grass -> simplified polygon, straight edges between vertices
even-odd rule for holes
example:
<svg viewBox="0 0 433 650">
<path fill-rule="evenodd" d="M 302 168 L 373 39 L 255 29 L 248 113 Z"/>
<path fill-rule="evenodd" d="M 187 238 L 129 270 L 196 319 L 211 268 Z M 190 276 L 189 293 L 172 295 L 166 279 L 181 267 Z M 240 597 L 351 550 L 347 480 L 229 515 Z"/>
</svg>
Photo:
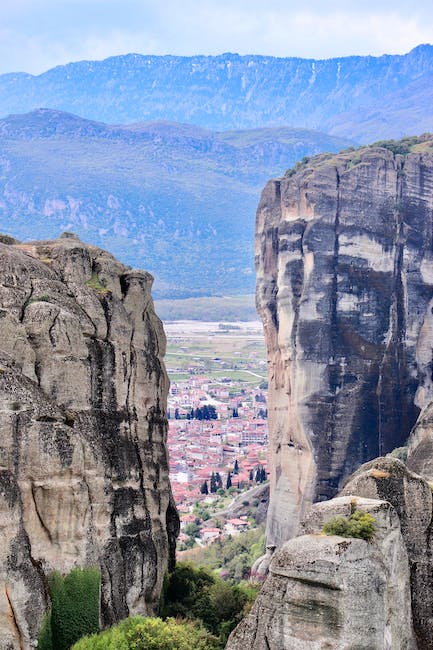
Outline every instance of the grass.
<svg viewBox="0 0 433 650">
<path fill-rule="evenodd" d="M 88 288 L 96 290 L 99 294 L 104 295 L 111 293 L 111 291 L 104 286 L 101 282 L 97 274 L 93 272 L 91 279 L 90 279 L 85 283 Z"/>
</svg>

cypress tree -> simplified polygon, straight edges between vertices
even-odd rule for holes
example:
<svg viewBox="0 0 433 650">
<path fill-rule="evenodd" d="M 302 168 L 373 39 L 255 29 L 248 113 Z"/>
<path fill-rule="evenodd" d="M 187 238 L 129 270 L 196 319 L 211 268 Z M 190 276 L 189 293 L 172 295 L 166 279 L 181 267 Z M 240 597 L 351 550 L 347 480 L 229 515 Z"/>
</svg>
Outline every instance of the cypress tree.
<svg viewBox="0 0 433 650">
<path fill-rule="evenodd" d="M 69 650 L 74 643 L 84 636 L 99 632 L 100 604 L 100 570 L 94 568 L 82 569 L 76 568 L 64 577 L 57 571 L 53 572 L 49 581 L 50 594 L 52 604 L 51 611 L 44 617 L 39 633 L 38 646 L 44 650 Z"/>
<path fill-rule="evenodd" d="M 214 472 L 213 471 L 211 476 L 210 483 L 210 489 L 211 493 L 215 493 L 217 489 L 216 480 Z"/>
</svg>

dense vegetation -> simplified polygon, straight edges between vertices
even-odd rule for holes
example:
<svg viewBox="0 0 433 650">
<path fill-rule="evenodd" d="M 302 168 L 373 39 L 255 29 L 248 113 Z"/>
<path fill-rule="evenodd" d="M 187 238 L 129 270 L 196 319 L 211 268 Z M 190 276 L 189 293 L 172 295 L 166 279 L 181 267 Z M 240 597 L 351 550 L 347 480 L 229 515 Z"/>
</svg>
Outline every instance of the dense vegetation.
<svg viewBox="0 0 433 650">
<path fill-rule="evenodd" d="M 98 569 L 83 569 L 75 568 L 67 575 L 63 577 L 58 571 L 52 573 L 49 583 L 51 602 L 51 609 L 45 616 L 42 622 L 38 638 L 38 650 L 69 650 L 72 644 L 86 634 L 99 631 L 100 605 L 100 573 Z"/>
<path fill-rule="evenodd" d="M 235 585 L 223 580 L 206 568 L 196 568 L 187 563 L 178 563 L 173 574 L 165 576 L 161 605 L 161 618 L 145 618 L 138 616 L 128 618 L 105 632 L 89 636 L 81 640 L 73 646 L 74 650 L 222 650 L 231 631 L 249 610 L 258 590 L 248 582 Z"/>
<path fill-rule="evenodd" d="M 201 626 L 195 622 L 175 620 L 171 618 L 164 621 L 160 618 L 147 618 L 137 616 L 126 619 L 103 633 L 84 638 L 74 645 L 72 650 L 199 650 L 220 650 L 221 646 L 218 640 Z"/>
<path fill-rule="evenodd" d="M 219 638 L 223 648 L 230 633 L 243 617 L 256 596 L 256 589 L 247 583 L 232 584 L 218 577 L 208 569 L 203 567 L 196 568 L 191 563 L 177 563 L 174 573 L 167 577 L 163 589 L 161 612 L 163 617 L 176 617 L 191 618 L 197 620 L 203 624 L 207 630 Z"/>
<path fill-rule="evenodd" d="M 356 504 L 352 502 L 352 512 L 348 518 L 342 515 L 338 515 L 326 522 L 323 527 L 323 532 L 329 535 L 337 535 L 343 537 L 361 538 L 367 541 L 373 537 L 376 529 L 375 519 L 371 514 L 356 508 Z"/>
</svg>

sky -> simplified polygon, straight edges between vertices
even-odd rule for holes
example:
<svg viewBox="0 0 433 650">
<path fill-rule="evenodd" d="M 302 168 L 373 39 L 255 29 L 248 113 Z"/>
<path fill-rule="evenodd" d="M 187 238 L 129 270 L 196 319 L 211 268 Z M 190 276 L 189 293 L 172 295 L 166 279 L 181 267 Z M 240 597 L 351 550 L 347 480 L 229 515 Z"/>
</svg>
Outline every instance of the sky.
<svg viewBox="0 0 433 650">
<path fill-rule="evenodd" d="M 0 73 L 21 71 L 38 74 L 52 67 L 73 61 L 99 59 L 126 53 L 191 55 L 229 53 L 326 58 L 350 55 L 374 55 L 404 53 L 421 43 L 433 43 L 433 0 L 285 0 L 12 0 L 0 0 Z"/>
</svg>

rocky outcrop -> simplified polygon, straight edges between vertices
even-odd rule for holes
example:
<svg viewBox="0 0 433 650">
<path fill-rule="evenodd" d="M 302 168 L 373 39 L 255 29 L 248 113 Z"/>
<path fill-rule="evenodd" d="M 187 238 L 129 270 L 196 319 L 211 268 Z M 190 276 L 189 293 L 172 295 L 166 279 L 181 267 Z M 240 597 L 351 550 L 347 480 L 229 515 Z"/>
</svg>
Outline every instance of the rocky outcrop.
<svg viewBox="0 0 433 650">
<path fill-rule="evenodd" d="M 391 503 L 399 517 L 402 535 L 407 551 L 410 569 L 413 622 L 419 650 L 430 650 L 433 642 L 433 525 L 432 490 L 428 483 L 421 477 L 409 471 L 403 463 L 396 459 L 388 458 L 380 458 L 362 466 L 350 479 L 343 489 L 341 494 L 348 495 L 354 494 L 373 499 L 381 499 Z"/>
<path fill-rule="evenodd" d="M 103 624 L 107 625 L 133 613 L 153 613 L 159 598 L 164 571 L 174 552 L 178 520 L 169 485 L 166 440 L 166 399 L 168 382 L 164 366 L 165 339 L 162 326 L 154 312 L 150 291 L 152 279 L 148 273 L 128 269 L 107 253 L 67 235 L 56 241 L 33 242 L 24 246 L 14 242 L 0 243 L 0 444 L 0 610 L 1 650 L 33 647 L 41 616 L 48 604 L 47 577 L 54 568 L 66 572 L 75 566 L 100 566 L 102 578 L 101 602 Z"/>
<path fill-rule="evenodd" d="M 427 405 L 432 395 L 433 304 L 433 138 L 425 136 L 385 147 L 368 147 L 335 155 L 322 155 L 300 164 L 281 179 L 267 183 L 257 213 L 256 253 L 258 309 L 263 320 L 269 360 L 269 420 L 271 451 L 271 496 L 267 529 L 268 546 L 279 546 L 296 533 L 301 518 L 312 501 L 328 499 L 336 495 L 344 479 L 363 463 L 405 443 L 421 409 Z"/>
<path fill-rule="evenodd" d="M 325 535 L 319 532 L 325 522 L 336 515 L 350 515 L 354 496 L 338 498 L 313 506 L 304 524 L 306 534 L 285 543 L 273 556 L 268 576 L 250 613 L 231 635 L 226 650 L 387 650 L 408 650 L 417 648 L 412 628 L 409 570 L 406 548 L 402 537 L 398 515 L 390 503 L 383 500 L 356 498 L 356 506 L 374 516 L 376 524 L 376 533 L 373 541 Z"/>
</svg>

